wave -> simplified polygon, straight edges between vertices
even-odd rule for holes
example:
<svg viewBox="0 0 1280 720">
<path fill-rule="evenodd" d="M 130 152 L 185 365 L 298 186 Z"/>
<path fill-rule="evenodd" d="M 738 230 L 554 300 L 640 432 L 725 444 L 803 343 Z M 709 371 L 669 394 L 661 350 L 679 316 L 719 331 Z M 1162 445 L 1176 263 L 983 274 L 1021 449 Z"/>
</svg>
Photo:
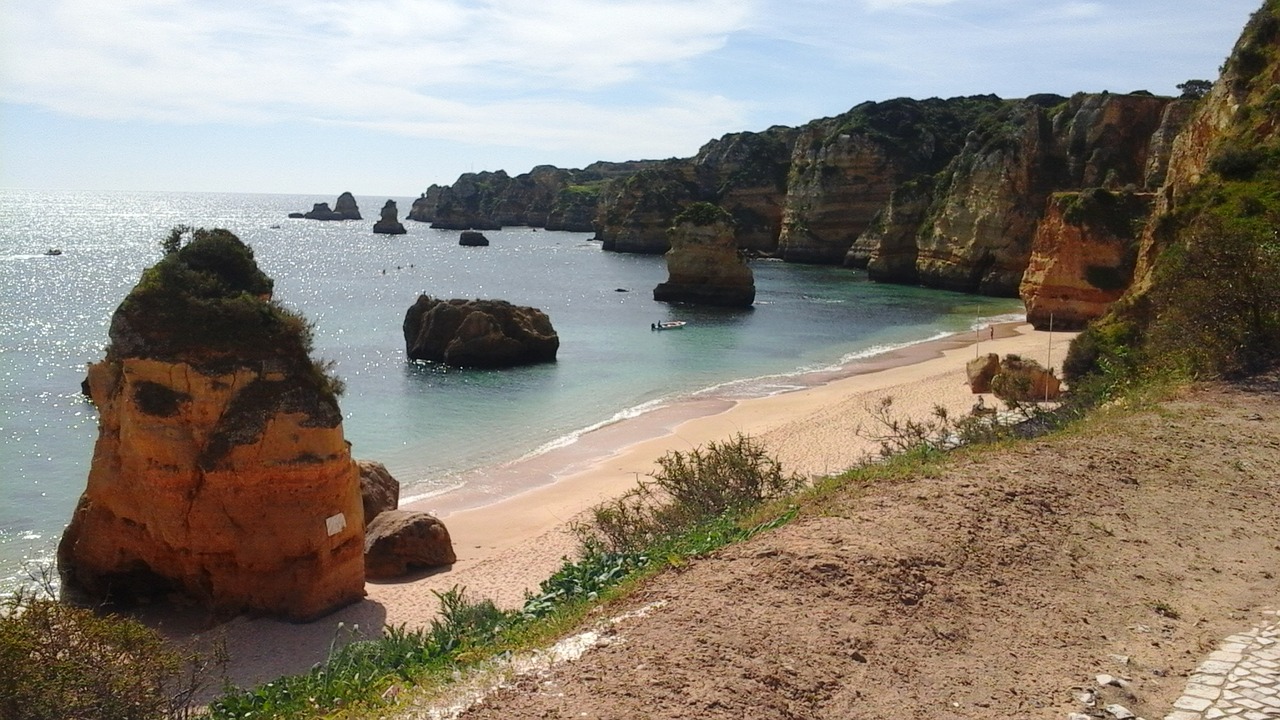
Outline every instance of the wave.
<svg viewBox="0 0 1280 720">
<path fill-rule="evenodd" d="M 649 413 L 687 401 L 700 400 L 719 400 L 736 401 L 774 396 L 807 389 L 831 379 L 833 375 L 849 370 L 851 365 L 890 353 L 956 336 L 962 333 L 940 331 L 926 337 L 905 342 L 880 344 L 841 356 L 837 361 L 829 364 L 802 366 L 792 371 L 730 380 L 695 390 L 662 397 L 620 410 L 606 419 L 569 432 L 544 443 L 515 459 L 500 465 L 504 467 L 529 460 L 572 445 L 588 434 L 619 423 L 637 418 Z M 1006 314 L 979 319 L 974 329 L 1000 323 L 1024 321 L 1026 315 Z"/>
</svg>

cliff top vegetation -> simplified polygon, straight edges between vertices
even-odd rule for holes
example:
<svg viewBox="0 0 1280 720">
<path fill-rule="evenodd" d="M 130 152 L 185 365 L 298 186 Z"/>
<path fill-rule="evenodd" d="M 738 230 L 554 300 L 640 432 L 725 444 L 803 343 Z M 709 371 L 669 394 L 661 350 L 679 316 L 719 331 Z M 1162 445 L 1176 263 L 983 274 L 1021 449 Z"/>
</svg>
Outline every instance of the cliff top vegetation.
<svg viewBox="0 0 1280 720">
<path fill-rule="evenodd" d="M 139 282 L 120 305 L 112 320 L 107 358 L 140 357 L 186 362 L 212 371 L 225 371 L 235 366 L 272 359 L 284 370 L 309 369 L 301 375 L 311 377 L 329 394 L 341 393 L 341 382 L 329 375 L 327 365 L 312 361 L 313 327 L 302 315 L 272 300 L 273 281 L 256 264 L 252 249 L 228 230 L 177 226 L 160 242 L 165 255 L 153 266 L 144 271 Z"/>
</svg>

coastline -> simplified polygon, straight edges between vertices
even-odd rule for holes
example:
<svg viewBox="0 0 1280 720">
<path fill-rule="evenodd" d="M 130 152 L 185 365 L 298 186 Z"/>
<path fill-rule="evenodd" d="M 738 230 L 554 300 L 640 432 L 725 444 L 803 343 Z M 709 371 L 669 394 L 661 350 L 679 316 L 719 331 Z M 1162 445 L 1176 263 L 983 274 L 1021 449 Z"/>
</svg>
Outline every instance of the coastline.
<svg viewBox="0 0 1280 720">
<path fill-rule="evenodd" d="M 1050 335 L 1022 322 L 993 325 L 995 339 L 964 334 L 912 346 L 853 364 L 836 379 L 811 378 L 815 384 L 799 390 L 750 399 L 679 404 L 583 434 L 574 452 L 603 455 L 554 468 L 566 458 L 556 449 L 522 462 L 528 474 L 549 473 L 553 480 L 506 498 L 434 496 L 406 504 L 403 508 L 439 512 L 450 532 L 458 559 L 450 568 L 392 582 L 367 582 L 367 599 L 313 623 L 301 626 L 267 619 L 237 618 L 211 629 L 199 627 L 202 620 L 170 612 L 150 620 L 171 637 L 224 642 L 231 658 L 227 679 L 242 687 L 305 670 L 323 660 L 336 636 L 349 631 L 353 637 L 376 636 L 385 625 L 415 627 L 429 624 L 439 608 L 436 593 L 460 586 L 469 596 L 490 598 L 501 607 L 519 607 L 525 596 L 577 551 L 569 528 L 574 519 L 601 502 L 624 493 L 656 468 L 656 460 L 671 450 L 688 450 L 741 433 L 761 441 L 786 470 L 812 477 L 839 472 L 877 450 L 875 442 L 857 433 L 872 422 L 870 411 L 886 396 L 892 396 L 894 417 L 926 418 L 936 405 L 961 414 L 978 400 L 968 389 L 964 364 L 978 353 L 1021 354 L 1045 363 Z M 1058 369 L 1072 333 L 1054 333 L 1051 364 Z"/>
</svg>

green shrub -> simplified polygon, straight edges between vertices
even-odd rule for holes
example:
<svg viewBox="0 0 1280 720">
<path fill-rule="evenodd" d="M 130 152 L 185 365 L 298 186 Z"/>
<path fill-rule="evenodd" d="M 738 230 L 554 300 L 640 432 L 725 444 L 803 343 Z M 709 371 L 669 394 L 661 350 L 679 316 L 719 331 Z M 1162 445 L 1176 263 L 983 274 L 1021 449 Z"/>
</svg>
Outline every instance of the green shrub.
<svg viewBox="0 0 1280 720">
<path fill-rule="evenodd" d="M 699 201 L 692 203 L 676 216 L 674 225 L 679 225 L 687 223 L 697 226 L 706 226 L 718 223 L 724 223 L 732 225 L 734 221 L 731 214 L 719 206 L 712 203 Z"/>
<path fill-rule="evenodd" d="M 1246 180 L 1251 179 L 1263 164 L 1267 154 L 1257 147 L 1247 147 L 1234 143 L 1229 142 L 1222 145 L 1209 161 L 1209 168 L 1227 180 Z"/>
<path fill-rule="evenodd" d="M 114 615 L 101 615 L 23 590 L 0 603 L 0 716 L 8 720 L 60 720 L 68 718 L 127 720 L 147 720 L 188 717 L 191 697 L 200 689 L 207 666 L 201 658 L 171 649 L 158 634 L 134 620 Z"/>
<path fill-rule="evenodd" d="M 216 720 L 243 720 L 253 718 L 311 718 L 354 703 L 378 703 L 381 692 L 397 681 L 410 681 L 434 669 L 446 667 L 466 651 L 492 643 L 504 629 L 519 620 L 517 615 L 497 609 L 491 600 L 472 601 L 462 588 L 454 587 L 447 591 L 434 593 L 441 602 L 440 616 L 427 629 L 407 630 L 402 626 L 385 628 L 380 638 L 343 643 L 343 634 L 353 634 L 358 628 L 348 629 L 340 624 L 326 661 L 305 674 L 283 677 L 252 689 L 230 691 L 210 704 L 210 716 Z"/>
<path fill-rule="evenodd" d="M 588 551 L 622 553 L 639 553 L 713 518 L 741 513 L 766 501 L 783 497 L 798 490 L 805 483 L 800 476 L 786 473 L 778 462 L 768 455 L 757 441 L 740 434 L 730 440 L 685 452 L 671 451 L 658 460 L 659 470 L 651 475 L 653 481 L 644 483 L 620 497 L 596 507 L 589 522 L 574 528 Z"/>
<path fill-rule="evenodd" d="M 1149 354 L 1160 363 L 1199 376 L 1234 376 L 1263 370 L 1280 358 L 1280 282 L 1280 240 L 1269 225 L 1227 220 L 1207 213 L 1192 226 L 1183 241 L 1162 254 L 1152 301 L 1160 309 L 1149 330 Z"/>
</svg>

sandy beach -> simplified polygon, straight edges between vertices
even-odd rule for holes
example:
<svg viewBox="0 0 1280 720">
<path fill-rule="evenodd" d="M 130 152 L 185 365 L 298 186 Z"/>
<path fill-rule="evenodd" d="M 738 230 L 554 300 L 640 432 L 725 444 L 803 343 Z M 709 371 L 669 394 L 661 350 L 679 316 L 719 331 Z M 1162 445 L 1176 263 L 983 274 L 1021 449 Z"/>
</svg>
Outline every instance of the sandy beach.
<svg viewBox="0 0 1280 720">
<path fill-rule="evenodd" d="M 653 413 L 590 433 L 562 453 L 549 453 L 506 471 L 514 476 L 526 471 L 540 486 L 494 502 L 462 493 L 423 499 L 404 507 L 431 511 L 442 517 L 451 535 L 459 559 L 452 568 L 403 581 L 367 583 L 367 599 L 317 622 L 301 626 L 271 620 L 239 618 L 196 635 L 202 641 L 224 638 L 231 660 L 227 677 L 237 685 L 246 686 L 305 670 L 323 660 L 337 634 L 375 635 L 385 626 L 428 624 L 438 608 L 436 593 L 460 585 L 473 597 L 491 597 L 499 606 L 514 607 L 577 550 L 568 527 L 575 517 L 606 499 L 620 495 L 656 469 L 656 460 L 671 450 L 689 450 L 742 433 L 760 441 L 786 469 L 812 478 L 840 472 L 878 449 L 865 433 L 876 426 L 871 414 L 884 396 L 892 396 L 894 416 L 924 419 L 939 405 L 955 413 L 967 412 L 977 400 L 967 387 L 964 364 L 980 353 L 1017 354 L 1060 368 L 1071 334 L 1036 332 L 1028 324 L 1006 324 L 877 356 L 845 370 L 843 377 L 810 379 L 814 386 L 773 396 L 736 401 L 702 401 Z M 170 619 L 165 629 L 172 635 L 193 635 L 192 620 Z M 1000 405 L 987 396 L 987 406 Z"/>
</svg>

